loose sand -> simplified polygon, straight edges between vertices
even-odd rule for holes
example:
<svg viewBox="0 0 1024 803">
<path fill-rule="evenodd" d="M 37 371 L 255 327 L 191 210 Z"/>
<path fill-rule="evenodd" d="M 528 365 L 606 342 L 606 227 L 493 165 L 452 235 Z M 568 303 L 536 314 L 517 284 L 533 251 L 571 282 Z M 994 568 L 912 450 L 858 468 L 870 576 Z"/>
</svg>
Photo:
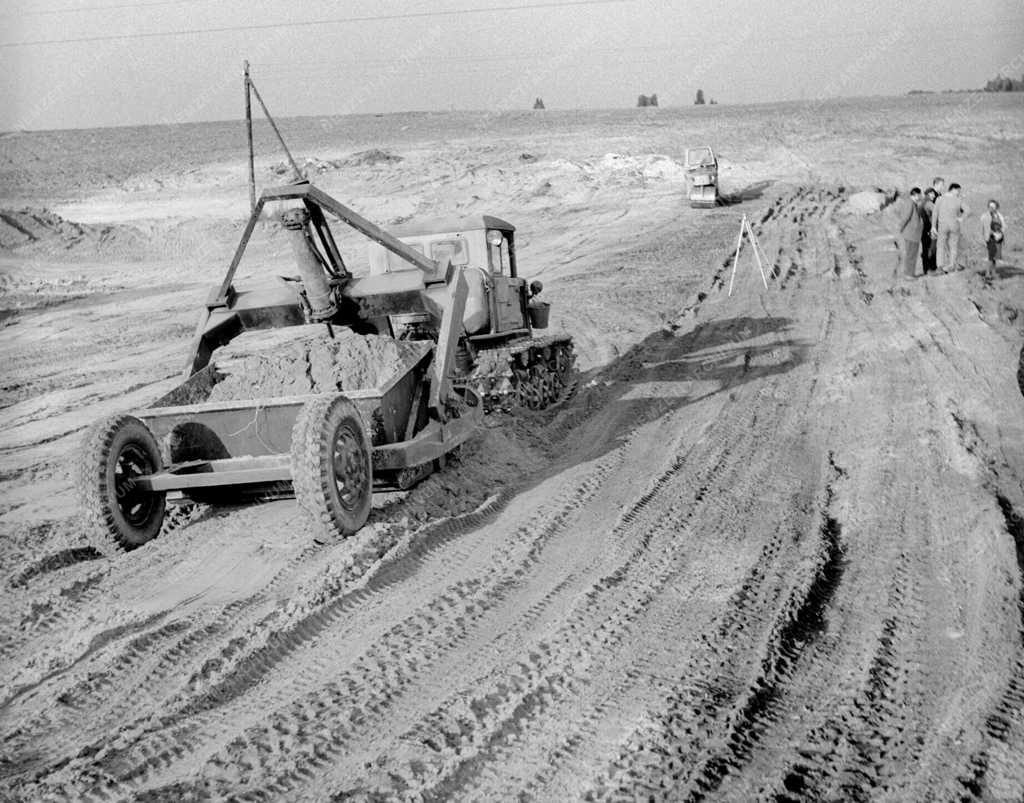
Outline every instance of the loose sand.
<svg viewBox="0 0 1024 803">
<path fill-rule="evenodd" d="M 262 337 L 258 343 L 252 339 L 240 340 L 218 350 L 213 357 L 219 371 L 228 375 L 212 388 L 209 401 L 241 400 L 377 388 L 382 386 L 413 365 L 430 347 L 428 343 L 404 341 L 374 335 L 360 336 L 347 329 L 335 329 L 334 339 L 328 335 L 324 326 L 301 327 L 297 336 L 288 330 Z M 280 342 L 273 344 L 275 334 Z"/>
</svg>

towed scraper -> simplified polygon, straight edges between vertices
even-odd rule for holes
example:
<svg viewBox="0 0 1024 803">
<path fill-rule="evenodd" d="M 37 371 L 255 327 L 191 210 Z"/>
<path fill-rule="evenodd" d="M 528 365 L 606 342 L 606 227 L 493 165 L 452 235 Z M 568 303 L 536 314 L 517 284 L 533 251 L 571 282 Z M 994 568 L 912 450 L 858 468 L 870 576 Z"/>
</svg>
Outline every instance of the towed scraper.
<svg viewBox="0 0 1024 803">
<path fill-rule="evenodd" d="M 224 278 L 205 304 L 192 344 L 182 383 L 149 407 L 103 420 L 89 430 L 78 458 L 77 489 L 92 542 L 106 554 L 137 547 L 160 533 L 169 494 L 205 502 L 292 491 L 323 541 L 351 535 L 367 522 L 373 490 L 406 489 L 439 468 L 475 432 L 487 408 L 523 405 L 537 409 L 553 402 L 568 385 L 573 359 L 569 336 L 535 335 L 533 325 L 546 326 L 547 307 L 538 303 L 539 282 L 529 287 L 516 275 L 512 225 L 485 215 L 472 225 L 445 223 L 396 238 L 309 183 L 304 181 L 262 191 Z M 213 359 L 216 350 L 248 331 L 311 324 L 350 328 L 352 332 L 421 341 L 420 356 L 374 386 L 338 392 L 226 401 L 209 399 L 212 391 L 224 378 Z M 291 240 L 298 273 L 270 286 L 235 288 L 235 274 L 265 204 L 282 204 L 281 222 Z M 357 277 L 347 270 L 327 221 L 328 214 L 371 239 L 371 273 Z"/>
</svg>

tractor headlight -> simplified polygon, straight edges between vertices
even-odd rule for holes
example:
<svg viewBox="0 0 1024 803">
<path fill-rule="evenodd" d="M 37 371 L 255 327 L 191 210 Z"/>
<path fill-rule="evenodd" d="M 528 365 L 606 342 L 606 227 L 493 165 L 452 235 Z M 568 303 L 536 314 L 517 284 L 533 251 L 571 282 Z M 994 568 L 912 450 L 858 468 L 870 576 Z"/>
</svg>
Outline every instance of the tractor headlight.
<svg viewBox="0 0 1024 803">
<path fill-rule="evenodd" d="M 487 241 L 491 246 L 500 247 L 503 242 L 504 238 L 501 232 L 496 230 L 490 230 L 487 235 Z"/>
</svg>

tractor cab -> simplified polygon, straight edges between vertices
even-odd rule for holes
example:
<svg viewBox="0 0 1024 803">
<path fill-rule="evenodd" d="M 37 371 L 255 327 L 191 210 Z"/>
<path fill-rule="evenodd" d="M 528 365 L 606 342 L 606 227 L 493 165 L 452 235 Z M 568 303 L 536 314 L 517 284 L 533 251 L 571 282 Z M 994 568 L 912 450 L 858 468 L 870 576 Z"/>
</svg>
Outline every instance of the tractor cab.
<svg viewBox="0 0 1024 803">
<path fill-rule="evenodd" d="M 391 229 L 396 238 L 438 265 L 432 270 L 424 270 L 377 243 L 369 245 L 369 274 L 374 275 L 405 271 L 418 271 L 427 286 L 444 284 L 445 265 L 464 268 L 469 290 L 463 322 L 466 332 L 474 341 L 530 332 L 529 300 L 540 289 L 532 290 L 517 274 L 514 240 L 515 227 L 509 222 L 490 215 L 478 215 L 470 217 L 433 219 L 397 226 Z M 404 324 L 413 323 L 403 317 L 390 322 L 397 335 Z"/>
</svg>

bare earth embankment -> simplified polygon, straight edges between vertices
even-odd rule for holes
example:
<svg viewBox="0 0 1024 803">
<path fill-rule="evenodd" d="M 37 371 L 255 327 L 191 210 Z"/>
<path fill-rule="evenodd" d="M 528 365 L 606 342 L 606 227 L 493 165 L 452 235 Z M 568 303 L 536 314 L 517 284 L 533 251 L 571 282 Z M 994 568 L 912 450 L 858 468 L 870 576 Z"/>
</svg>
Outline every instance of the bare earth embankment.
<svg viewBox="0 0 1024 803">
<path fill-rule="evenodd" d="M 80 535 L 69 476 L 82 429 L 103 416 L 149 404 L 177 382 L 198 308 L 227 265 L 245 217 L 244 138 L 237 125 L 9 135 L 0 140 L 0 308 L 0 798 L 19 800 L 635 800 L 1022 800 L 1024 791 L 1024 403 L 1014 377 L 1024 329 L 1023 111 L 1018 100 L 988 96 L 966 107 L 957 96 L 789 106 L 499 115 L 441 114 L 285 122 L 285 135 L 323 188 L 382 224 L 448 213 L 489 212 L 515 222 L 523 274 L 544 280 L 555 329 L 573 333 L 583 371 L 574 394 L 548 412 L 493 416 L 457 462 L 408 493 L 377 498 L 367 528 L 341 545 L 316 545 L 291 499 L 240 507 L 184 506 L 156 540 L 115 560 L 99 557 Z M 975 211 L 997 196 L 1010 222 L 1006 265 L 987 283 L 973 270 L 897 284 L 892 205 L 867 213 L 856 192 L 923 184 L 939 173 L 966 186 Z M 682 149 L 707 142 L 721 151 L 728 206 L 693 211 L 684 203 Z M 731 298 L 726 291 L 740 215 L 747 213 L 778 273 L 766 291 L 746 254 Z M 237 282 L 255 281 L 289 262 L 287 241 L 268 220 Z M 361 241 L 343 237 L 345 256 L 359 269 Z M 276 156 L 260 160 L 261 183 L 275 179 Z"/>
</svg>

